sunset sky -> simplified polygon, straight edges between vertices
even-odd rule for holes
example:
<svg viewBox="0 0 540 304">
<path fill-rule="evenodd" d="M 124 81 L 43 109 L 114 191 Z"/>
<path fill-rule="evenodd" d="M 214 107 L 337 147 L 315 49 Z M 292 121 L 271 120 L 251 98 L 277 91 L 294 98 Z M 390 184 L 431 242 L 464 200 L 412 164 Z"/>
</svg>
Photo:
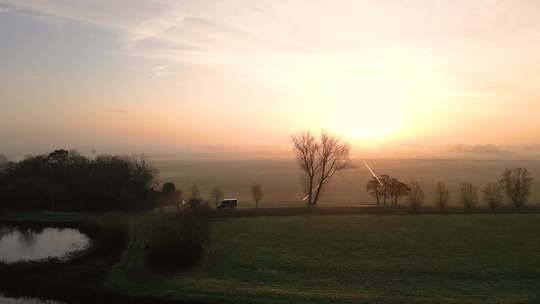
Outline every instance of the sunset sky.
<svg viewBox="0 0 540 304">
<path fill-rule="evenodd" d="M 357 0 L 264 1 L 256 0 L 184 1 L 149 0 L 79 0 L 0 0 L 0 150 L 34 152 L 52 147 L 109 146 L 162 147 L 171 148 L 189 145 L 286 146 L 291 134 L 302 129 L 318 130 L 323 128 L 340 134 L 354 145 L 407 144 L 430 145 L 457 144 L 529 144 L 540 138 L 540 1 L 398 0 L 363 1 Z"/>
</svg>

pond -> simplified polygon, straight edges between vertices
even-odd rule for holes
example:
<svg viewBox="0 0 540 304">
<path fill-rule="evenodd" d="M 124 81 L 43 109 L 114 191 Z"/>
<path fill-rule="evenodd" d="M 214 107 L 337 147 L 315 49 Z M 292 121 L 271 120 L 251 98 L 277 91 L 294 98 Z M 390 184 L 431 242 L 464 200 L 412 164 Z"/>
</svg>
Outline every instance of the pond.
<svg viewBox="0 0 540 304">
<path fill-rule="evenodd" d="M 51 300 L 45 300 L 34 298 L 13 298 L 2 296 L 0 293 L 0 303 L 5 304 L 61 304 L 61 302 L 59 302 Z"/>
<path fill-rule="evenodd" d="M 55 228 L 51 227 L 45 228 L 0 227 L 0 261 L 11 263 L 22 261 L 34 260 L 38 260 L 50 257 L 62 257 L 69 253 L 87 248 L 90 243 L 90 239 L 78 230 L 71 228 Z"/>
</svg>

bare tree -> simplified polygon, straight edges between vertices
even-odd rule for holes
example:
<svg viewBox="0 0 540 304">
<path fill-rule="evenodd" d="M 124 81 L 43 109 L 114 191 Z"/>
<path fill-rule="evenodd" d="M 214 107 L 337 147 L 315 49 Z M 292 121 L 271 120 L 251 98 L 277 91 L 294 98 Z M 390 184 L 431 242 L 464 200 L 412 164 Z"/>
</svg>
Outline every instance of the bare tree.
<svg viewBox="0 0 540 304">
<path fill-rule="evenodd" d="M 221 200 L 224 196 L 222 189 L 216 186 L 217 187 L 212 188 L 212 189 L 210 192 L 210 194 L 211 198 L 215 200 L 217 206 Z"/>
<path fill-rule="evenodd" d="M 390 194 L 390 190 L 392 179 L 389 175 L 383 174 L 381 175 L 380 175 L 379 179 L 381 183 L 382 193 L 382 201 L 384 206 L 386 206 L 387 200 L 389 198 Z"/>
<path fill-rule="evenodd" d="M 473 184 L 468 182 L 465 182 L 460 185 L 461 200 L 465 208 L 465 209 L 469 210 L 477 204 L 478 200 L 478 193 L 477 189 Z"/>
<path fill-rule="evenodd" d="M 527 201 L 530 194 L 530 190 L 533 179 L 529 171 L 525 168 L 516 168 L 514 169 L 507 169 L 503 172 L 503 176 L 500 182 L 504 189 L 506 194 L 511 200 L 513 204 L 516 208 L 522 207 Z"/>
<path fill-rule="evenodd" d="M 408 184 L 408 188 L 410 189 L 408 193 L 408 199 L 409 203 L 414 211 L 417 212 L 420 207 L 423 203 L 424 199 L 424 193 L 419 183 L 415 181 L 413 181 Z"/>
<path fill-rule="evenodd" d="M 483 191 L 484 193 L 484 200 L 489 206 L 493 211 L 499 207 L 501 203 L 502 199 L 502 188 L 500 183 L 490 183 L 485 186 L 485 187 Z"/>
<path fill-rule="evenodd" d="M 344 142 L 338 137 L 322 131 L 320 141 L 320 148 L 318 151 L 318 155 L 317 159 L 319 164 L 320 172 L 315 196 L 313 200 L 313 205 L 316 205 L 323 187 L 335 173 L 348 167 L 350 162 L 349 156 L 350 154 L 350 148 L 348 144 Z"/>
<path fill-rule="evenodd" d="M 192 200 L 196 200 L 200 199 L 200 193 L 198 187 L 199 186 L 195 183 L 193 183 L 189 189 L 189 191 L 188 189 L 190 195 L 189 199 Z"/>
<path fill-rule="evenodd" d="M 131 156 L 128 160 L 130 160 L 132 164 L 134 182 L 152 188 L 156 186 L 158 182 L 159 171 L 147 162 L 145 157 L 142 153 Z"/>
<path fill-rule="evenodd" d="M 262 199 L 264 195 L 261 184 L 255 183 L 251 186 L 250 191 L 251 195 L 255 202 L 256 208 L 258 209 L 259 202 L 263 200 Z"/>
<path fill-rule="evenodd" d="M 388 194 L 391 200 L 391 203 L 396 206 L 399 202 L 400 198 L 407 195 L 410 189 L 409 189 L 408 185 L 400 181 L 396 178 L 391 178 L 387 187 L 388 189 Z"/>
<path fill-rule="evenodd" d="M 436 186 L 435 193 L 435 203 L 438 207 L 441 212 L 445 212 L 450 198 L 449 190 L 446 184 L 442 182 L 438 182 Z"/>
<path fill-rule="evenodd" d="M 302 171 L 302 186 L 309 205 L 316 205 L 324 186 L 335 173 L 348 167 L 350 149 L 347 143 L 342 142 L 340 138 L 322 131 L 318 141 L 309 131 L 304 131 L 292 137 L 293 147 L 297 157 L 298 162 Z"/>
<path fill-rule="evenodd" d="M 308 131 L 303 131 L 298 134 L 291 137 L 294 150 L 296 154 L 297 161 L 302 171 L 302 184 L 304 192 L 307 198 L 308 205 L 313 205 L 313 188 L 315 184 L 315 179 L 320 171 L 320 165 L 318 159 L 319 149 L 320 151 L 320 145 L 315 137 Z"/>
<path fill-rule="evenodd" d="M 378 205 L 380 205 L 383 191 L 381 183 L 377 180 L 378 179 L 374 177 L 370 180 L 369 180 L 366 186 L 366 191 L 372 196 L 376 199 L 377 206 Z"/>
</svg>

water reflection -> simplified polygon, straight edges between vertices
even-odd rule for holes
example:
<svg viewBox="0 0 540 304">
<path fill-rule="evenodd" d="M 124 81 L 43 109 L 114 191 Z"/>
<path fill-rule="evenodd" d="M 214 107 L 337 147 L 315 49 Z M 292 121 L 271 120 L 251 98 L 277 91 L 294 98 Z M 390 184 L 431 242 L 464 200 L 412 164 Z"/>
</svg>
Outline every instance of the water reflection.
<svg viewBox="0 0 540 304">
<path fill-rule="evenodd" d="M 43 300 L 35 298 L 11 298 L 0 295 L 0 303 L 5 304 L 61 304 L 63 303 L 51 300 Z"/>
<path fill-rule="evenodd" d="M 0 227 L 0 260 L 9 263 L 28 260 L 36 260 L 51 257 L 61 257 L 70 252 L 84 249 L 89 245 L 90 241 L 87 236 L 76 229 L 68 228 L 43 228 L 39 229 L 33 228 L 22 228 Z"/>
</svg>

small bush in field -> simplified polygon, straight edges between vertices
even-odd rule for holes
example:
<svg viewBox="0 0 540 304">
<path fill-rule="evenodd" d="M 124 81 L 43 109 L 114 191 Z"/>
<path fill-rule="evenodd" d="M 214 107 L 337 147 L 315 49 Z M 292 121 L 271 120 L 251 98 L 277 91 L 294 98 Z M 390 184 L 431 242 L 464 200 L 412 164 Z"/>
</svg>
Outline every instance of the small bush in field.
<svg viewBox="0 0 540 304">
<path fill-rule="evenodd" d="M 411 182 L 408 186 L 409 187 L 408 198 L 409 203 L 411 206 L 413 210 L 413 212 L 417 212 L 422 204 L 423 204 L 424 198 L 424 193 L 419 183 L 415 181 Z"/>
<path fill-rule="evenodd" d="M 210 208 L 205 204 L 201 204 L 188 208 L 176 213 L 164 214 L 160 214 L 151 224 L 146 253 L 147 262 L 154 269 L 166 271 L 175 271 L 196 264 L 204 254 L 204 249 L 209 237 L 209 227 L 210 221 L 209 216 Z"/>
<path fill-rule="evenodd" d="M 490 183 L 485 186 L 485 187 L 483 191 L 484 193 L 484 200 L 488 205 L 491 209 L 493 211 L 494 211 L 501 205 L 502 199 L 502 188 L 500 184 L 498 183 Z"/>
<path fill-rule="evenodd" d="M 477 189 L 473 184 L 466 182 L 465 182 L 460 185 L 461 200 L 466 210 L 469 210 L 476 206 L 478 202 L 478 193 Z"/>
<path fill-rule="evenodd" d="M 438 182 L 436 186 L 435 195 L 435 202 L 438 207 L 440 212 L 444 213 L 446 211 L 450 197 L 449 189 L 448 188 L 445 183 L 441 182 Z"/>
</svg>

